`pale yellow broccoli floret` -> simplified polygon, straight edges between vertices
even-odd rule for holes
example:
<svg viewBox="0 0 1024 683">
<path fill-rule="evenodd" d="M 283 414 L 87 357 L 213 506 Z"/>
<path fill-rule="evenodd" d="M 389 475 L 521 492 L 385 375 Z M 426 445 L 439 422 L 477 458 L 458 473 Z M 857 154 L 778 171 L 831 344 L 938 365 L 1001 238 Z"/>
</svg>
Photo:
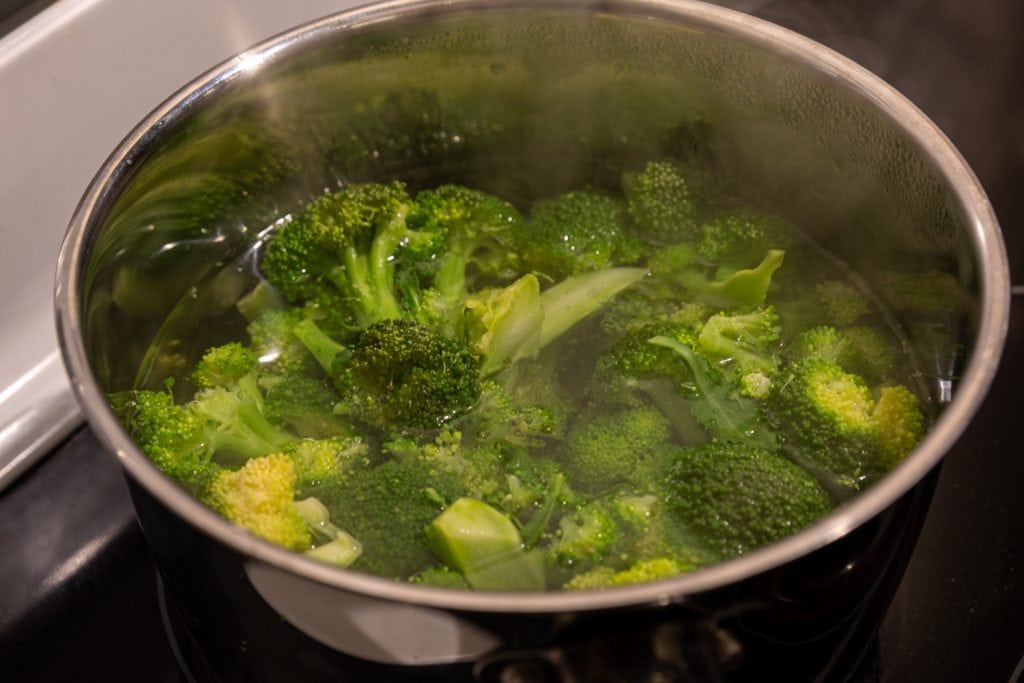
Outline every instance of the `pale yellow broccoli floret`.
<svg viewBox="0 0 1024 683">
<path fill-rule="evenodd" d="M 311 533 L 306 523 L 293 504 L 296 476 L 292 458 L 279 453 L 251 459 L 242 467 L 235 471 L 223 470 L 211 484 L 207 498 L 208 504 L 228 519 L 265 539 L 293 550 L 308 550 L 312 543 Z"/>
</svg>

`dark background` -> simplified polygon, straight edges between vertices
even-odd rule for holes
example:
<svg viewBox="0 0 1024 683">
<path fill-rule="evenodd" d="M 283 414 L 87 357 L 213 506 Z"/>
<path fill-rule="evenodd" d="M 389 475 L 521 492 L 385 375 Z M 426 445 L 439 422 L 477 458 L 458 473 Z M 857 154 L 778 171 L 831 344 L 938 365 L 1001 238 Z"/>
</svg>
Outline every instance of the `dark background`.
<svg viewBox="0 0 1024 683">
<path fill-rule="evenodd" d="M 0 681 L 97 680 L 181 681 L 163 630 L 155 572 L 134 519 L 122 476 L 113 458 L 104 454 L 90 431 L 83 427 L 0 497 Z M 982 410 L 943 464 L 931 510 L 906 574 L 877 636 L 850 680 L 858 682 L 947 681 L 1018 681 L 1024 664 L 1024 462 L 1021 456 L 1019 387 L 1024 376 L 1024 362 L 1016 352 L 1024 343 L 1024 292 L 1014 295 L 1010 334 L 999 376 Z M 922 108 L 959 148 L 989 194 L 1004 231 L 1013 274 L 1024 270 L 1024 99 L 1017 81 L 1024 72 L 1024 3 L 1020 0 L 872 0 L 868 1 L 750 0 L 718 3 L 760 15 L 827 44 L 880 75 Z M 52 2 L 0 0 L 0 35 Z"/>
</svg>

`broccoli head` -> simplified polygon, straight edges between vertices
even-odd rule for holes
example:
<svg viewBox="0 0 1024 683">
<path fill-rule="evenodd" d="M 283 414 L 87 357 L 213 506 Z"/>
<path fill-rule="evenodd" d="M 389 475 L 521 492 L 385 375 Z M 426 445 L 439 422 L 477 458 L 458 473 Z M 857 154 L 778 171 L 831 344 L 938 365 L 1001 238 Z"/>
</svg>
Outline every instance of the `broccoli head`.
<svg viewBox="0 0 1024 683">
<path fill-rule="evenodd" d="M 153 463 L 174 480 L 197 495 L 202 494 L 221 469 L 211 458 L 212 454 L 204 438 L 203 421 L 182 405 L 175 404 L 171 393 L 148 390 L 137 390 L 115 394 L 110 397 L 113 410 L 134 440 Z"/>
<path fill-rule="evenodd" d="M 402 427 L 435 428 L 470 409 L 480 396 L 479 364 L 464 343 L 442 336 L 429 327 L 408 319 L 379 321 L 362 331 L 352 347 L 352 355 L 336 381 L 345 397 L 339 405 L 341 411 L 376 427 Z"/>
<path fill-rule="evenodd" d="M 694 239 L 697 231 L 696 218 L 697 210 L 694 192 L 690 181 L 679 166 L 669 161 L 648 162 L 641 171 L 623 173 L 622 187 L 627 200 L 627 210 L 644 238 L 659 244 L 671 244 Z"/>
<path fill-rule="evenodd" d="M 887 387 L 880 390 L 880 397 L 877 402 L 871 390 L 861 377 L 845 371 L 835 362 L 819 358 L 811 358 L 787 365 L 769 399 L 769 407 L 785 441 L 787 449 L 796 459 L 850 489 L 857 490 L 868 480 L 885 472 L 911 450 L 923 431 L 923 418 L 915 396 L 904 387 Z"/>
<path fill-rule="evenodd" d="M 397 295 L 396 265 L 404 260 L 414 264 L 434 257 L 443 247 L 443 236 L 429 230 L 415 230 L 409 227 L 406 219 L 414 203 L 401 182 L 353 184 L 315 199 L 269 237 L 260 267 L 267 279 L 279 288 L 290 301 L 315 301 L 326 299 L 331 301 L 329 308 L 334 309 L 339 296 L 345 301 L 352 326 L 363 327 L 381 320 L 402 317 L 405 313 Z"/>
<path fill-rule="evenodd" d="M 423 531 L 448 504 L 463 495 L 463 489 L 456 475 L 433 467 L 418 459 L 392 458 L 372 467 L 357 467 L 349 471 L 342 487 L 337 488 L 331 512 L 335 524 L 346 530 L 362 543 L 363 553 L 351 568 L 382 576 L 403 580 L 436 562 Z M 315 486 L 308 493 L 320 497 Z"/>
<path fill-rule="evenodd" d="M 542 200 L 535 203 L 522 230 L 518 231 L 518 247 L 525 261 L 551 279 L 560 280 L 567 276 L 614 266 L 631 264 L 639 258 L 641 250 L 637 242 L 624 231 L 624 207 L 621 201 L 613 197 L 588 191 L 575 191 Z"/>
<path fill-rule="evenodd" d="M 724 559 L 735 557 L 799 531 L 829 512 L 833 505 L 830 497 L 812 475 L 781 455 L 747 445 L 714 442 L 695 448 L 679 449 L 665 484 L 666 506 L 692 534 L 693 539 L 715 558 Z"/>
<path fill-rule="evenodd" d="M 662 456 L 670 442 L 672 425 L 659 410 L 653 407 L 641 405 L 636 407 L 628 407 L 611 414 L 600 412 L 587 415 L 573 426 L 566 439 L 566 464 L 571 482 L 581 491 L 596 493 L 626 482 L 640 488 L 651 488 L 656 485 Z"/>
<path fill-rule="evenodd" d="M 308 550 L 312 544 L 312 537 L 306 522 L 293 505 L 295 494 L 295 471 L 291 458 L 282 454 L 273 454 L 251 459 L 237 471 L 223 470 L 212 482 L 204 498 L 205 502 L 226 518 L 265 539 L 293 550 Z"/>
</svg>

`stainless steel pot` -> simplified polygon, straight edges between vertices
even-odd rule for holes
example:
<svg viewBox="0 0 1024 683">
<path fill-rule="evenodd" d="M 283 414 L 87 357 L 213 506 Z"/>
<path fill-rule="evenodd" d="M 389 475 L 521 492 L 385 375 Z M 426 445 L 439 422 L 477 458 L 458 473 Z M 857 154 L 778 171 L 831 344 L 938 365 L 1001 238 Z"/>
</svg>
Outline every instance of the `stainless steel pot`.
<svg viewBox="0 0 1024 683">
<path fill-rule="evenodd" d="M 1008 267 L 996 220 L 976 179 L 942 133 L 903 97 L 860 67 L 807 39 L 739 13 L 691 1 L 621 0 L 584 5 L 551 1 L 403 0 L 346 12 L 291 31 L 234 58 L 187 85 L 138 125 L 100 169 L 73 218 L 60 256 L 56 297 L 60 340 L 73 385 L 90 425 L 126 470 L 143 531 L 158 557 L 179 639 L 194 670 L 225 680 L 356 680 L 468 676 L 509 680 L 512 675 L 594 680 L 629 667 L 606 647 L 635 649 L 652 669 L 697 680 L 749 666 L 769 641 L 794 646 L 868 627 L 902 568 L 926 505 L 935 468 L 971 418 L 995 373 L 1008 321 Z M 201 351 L 196 338 L 231 334 L 233 306 L 252 281 L 252 260 L 261 230 L 336 180 L 403 178 L 413 184 L 455 180 L 523 199 L 584 183 L 609 184 L 623 166 L 650 158 L 701 153 L 695 131 L 713 141 L 714 154 L 753 199 L 785 214 L 883 295 L 893 272 L 940 271 L 948 275 L 948 304 L 921 315 L 893 312 L 937 417 L 925 440 L 895 472 L 812 527 L 744 557 L 663 582 L 598 592 L 511 594 L 451 591 L 406 585 L 328 567 L 259 540 L 233 527 L 166 479 L 135 446 L 105 404 L 106 392 L 158 383 L 174 366 Z"/>
</svg>

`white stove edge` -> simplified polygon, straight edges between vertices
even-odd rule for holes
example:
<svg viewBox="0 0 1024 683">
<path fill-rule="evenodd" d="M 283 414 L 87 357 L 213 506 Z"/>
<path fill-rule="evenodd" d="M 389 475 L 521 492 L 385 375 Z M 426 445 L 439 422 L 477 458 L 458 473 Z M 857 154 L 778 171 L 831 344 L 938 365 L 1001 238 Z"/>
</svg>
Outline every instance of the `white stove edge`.
<svg viewBox="0 0 1024 683">
<path fill-rule="evenodd" d="M 0 39 L 0 156 L 0 293 L 0 318 L 8 323 L 0 340 L 0 491 L 81 423 L 81 413 L 73 397 L 58 350 L 53 312 L 53 276 L 59 245 L 78 200 L 101 163 L 126 133 L 164 98 L 202 72 L 255 43 L 298 24 L 364 3 L 350 0 L 298 0 L 288 3 L 260 0 L 58 0 Z"/>
</svg>

